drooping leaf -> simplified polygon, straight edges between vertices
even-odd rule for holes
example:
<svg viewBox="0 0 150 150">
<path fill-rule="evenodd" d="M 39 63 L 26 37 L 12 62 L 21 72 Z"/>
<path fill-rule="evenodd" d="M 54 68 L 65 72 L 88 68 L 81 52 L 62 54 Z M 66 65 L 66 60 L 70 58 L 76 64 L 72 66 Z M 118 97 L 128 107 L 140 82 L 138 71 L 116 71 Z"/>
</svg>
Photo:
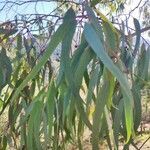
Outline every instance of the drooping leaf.
<svg viewBox="0 0 150 150">
<path fill-rule="evenodd" d="M 75 71 L 77 68 L 79 64 L 79 61 L 84 51 L 88 45 L 88 44 L 85 39 L 86 38 L 82 37 L 83 38 L 80 45 L 79 45 L 78 49 L 77 49 L 72 57 L 71 62 L 71 67 L 73 72 L 75 72 Z"/>
<path fill-rule="evenodd" d="M 92 126 L 89 120 L 88 119 L 88 118 L 84 110 L 83 101 L 78 92 L 77 91 L 79 90 L 75 91 L 74 90 L 73 96 L 74 94 L 74 100 L 76 103 L 78 112 L 79 112 L 82 119 L 86 126 L 91 130 L 92 130 Z"/>
<path fill-rule="evenodd" d="M 33 137 L 35 142 L 36 148 L 39 150 L 41 150 L 40 134 L 41 123 L 42 115 L 43 102 L 41 101 L 37 101 L 37 102 L 34 107 L 36 107 L 33 109 L 36 109 L 34 113 L 34 115 L 32 119 L 33 119 L 34 123 L 33 133 Z M 32 114 L 31 112 L 31 116 L 32 118 Z M 30 119 L 29 120 L 30 122 Z"/>
<path fill-rule="evenodd" d="M 109 89 L 111 86 L 109 78 L 108 80 L 109 76 L 108 77 L 109 73 L 107 69 L 104 69 L 103 74 L 103 81 L 104 81 L 102 85 L 99 89 L 98 95 L 96 101 L 95 106 L 95 110 L 93 115 L 93 119 L 92 136 L 92 143 L 93 149 L 98 149 L 99 137 L 99 132 L 97 132 L 101 130 L 102 122 L 102 116 L 104 112 L 104 109 L 107 104 L 110 97 L 110 93 L 112 94 L 110 90 Z"/>
<path fill-rule="evenodd" d="M 52 82 L 49 87 L 47 94 L 46 110 L 47 114 L 48 129 L 48 135 L 51 136 L 52 134 L 53 119 L 55 106 L 55 95 L 57 91 L 56 90 L 54 83 Z"/>
<path fill-rule="evenodd" d="M 100 66 L 98 65 L 97 64 L 91 74 L 91 77 L 89 82 L 88 91 L 86 99 L 86 105 L 87 109 L 86 107 L 87 111 L 89 108 L 88 109 L 89 105 L 92 103 L 92 99 L 94 92 L 94 88 L 95 90 L 99 77 L 98 79 L 100 72 Z"/>
<path fill-rule="evenodd" d="M 30 52 L 32 48 L 32 45 L 29 45 L 29 39 L 26 39 L 26 37 L 23 37 L 24 46 L 26 51 L 28 63 L 30 63 Z"/>
<path fill-rule="evenodd" d="M 148 80 L 149 69 L 150 63 L 150 50 L 148 47 L 146 51 L 146 49 L 144 43 L 141 47 L 141 52 L 138 59 L 137 64 L 137 76 L 138 76 L 144 80 Z"/>
<path fill-rule="evenodd" d="M 141 31 L 139 22 L 135 17 L 134 19 L 134 23 L 136 31 L 136 41 L 133 53 L 133 57 L 135 58 L 137 54 L 138 50 L 139 52 L 140 42 L 141 33 L 140 29 Z"/>
<path fill-rule="evenodd" d="M 112 118 L 110 113 L 109 112 L 108 108 L 105 106 L 105 112 L 106 120 L 108 127 L 108 131 L 110 143 L 109 146 L 111 150 L 113 144 L 115 150 L 116 148 L 117 150 L 117 146 L 115 140 L 113 129 L 112 122 Z"/>
<path fill-rule="evenodd" d="M 72 22 L 72 15 L 70 15 L 74 12 L 72 10 L 68 10 L 64 18 L 66 18 L 62 25 L 59 27 L 52 37 L 50 43 L 48 45 L 47 49 L 40 60 L 39 61 L 37 65 L 33 67 L 32 71 L 30 73 L 21 84 L 16 90 L 12 98 L 11 104 L 16 98 L 17 98 L 22 89 L 26 86 L 28 82 L 34 78 L 40 70 L 50 57 L 50 56 L 55 49 L 58 45 L 65 37 L 68 33 L 68 28 L 70 28 L 70 22 Z"/>
<path fill-rule="evenodd" d="M 21 118 L 19 123 L 19 127 L 21 127 L 28 119 L 28 118 L 30 115 L 32 111 L 35 106 L 35 102 L 40 98 L 45 90 L 45 88 L 44 88 L 36 95 L 38 96 L 34 97 L 34 99 L 27 108 L 27 106 L 25 106 L 24 110 L 25 108 L 25 115 L 22 117 Z M 22 105 L 24 105 L 23 103 Z"/>
<path fill-rule="evenodd" d="M 91 10 L 91 6 L 90 8 L 86 3 L 85 8 L 87 12 L 87 14 L 91 23 L 91 24 L 96 31 L 101 40 L 101 42 L 104 42 L 104 38 L 102 32 L 102 28 L 99 23 L 92 9 Z"/>
<path fill-rule="evenodd" d="M 9 57 L 7 56 L 6 51 L 3 47 L 0 53 L 0 92 L 1 90 L 4 86 L 10 82 L 11 75 L 12 71 L 12 67 L 11 62 Z"/>
<path fill-rule="evenodd" d="M 121 99 L 119 103 L 117 108 L 115 110 L 114 120 L 113 123 L 114 135 L 116 147 L 118 147 L 118 142 L 119 142 L 118 138 L 119 138 L 120 127 L 122 119 L 123 109 L 123 100 Z"/>
<path fill-rule="evenodd" d="M 30 149 L 41 149 L 40 134 L 40 133 L 41 117 L 43 105 L 43 102 L 42 101 L 44 97 L 42 97 L 46 94 L 44 92 L 46 91 L 42 90 L 40 94 L 40 96 L 36 97 L 35 102 L 30 113 L 28 124 L 27 133 L 27 148 Z"/>
<path fill-rule="evenodd" d="M 111 24 L 105 21 L 103 21 L 103 28 L 106 39 L 106 48 L 108 49 L 108 53 L 113 56 L 113 54 L 117 53 L 115 54 L 117 54 L 118 51 L 119 53 L 119 41 L 118 37 L 117 32 L 116 33 L 114 26 L 113 29 L 111 25 L 109 25 Z"/>
<path fill-rule="evenodd" d="M 85 70 L 87 69 L 87 65 L 89 64 L 91 60 L 94 55 L 90 48 L 88 46 L 84 51 L 84 52 L 81 57 L 79 63 L 79 64 L 75 72 L 75 77 L 74 77 L 76 88 L 79 88 L 81 85 Z"/>
<path fill-rule="evenodd" d="M 134 84 L 133 82 L 132 92 L 133 90 L 134 104 L 135 108 L 134 109 L 134 129 L 136 132 L 140 124 L 142 115 L 141 100 L 141 92 L 140 91 L 142 87 L 139 87 L 141 86 L 137 83 L 139 82 L 135 82 Z"/>
<path fill-rule="evenodd" d="M 122 93 L 123 93 L 125 97 L 125 102 L 124 100 L 125 106 L 126 119 L 127 135 L 127 141 L 129 140 L 132 132 L 133 118 L 132 120 L 133 114 L 132 109 L 133 103 L 133 99 L 127 79 L 124 74 L 120 71 L 118 67 L 115 65 L 114 64 L 106 52 L 104 48 L 103 44 L 100 39 L 100 38 L 97 34 L 93 28 L 90 24 L 85 24 L 84 33 L 86 39 L 89 44 L 98 57 L 99 57 L 109 71 L 116 77 L 120 84 L 122 89 Z"/>
<path fill-rule="evenodd" d="M 62 46 L 61 59 L 60 61 L 62 66 L 64 69 L 65 78 L 68 84 L 71 84 L 72 76 L 71 72 L 72 72 L 70 65 L 71 62 L 70 57 L 70 53 L 72 41 L 76 27 L 77 21 L 76 23 L 75 12 L 71 9 L 70 11 L 73 11 L 69 13 L 71 14 L 68 14 L 71 16 L 67 16 L 71 18 L 69 28 L 68 27 L 69 32 L 68 33 L 65 37 L 62 42 Z M 67 22 L 68 20 L 68 18 L 66 18 L 63 20 Z"/>
</svg>

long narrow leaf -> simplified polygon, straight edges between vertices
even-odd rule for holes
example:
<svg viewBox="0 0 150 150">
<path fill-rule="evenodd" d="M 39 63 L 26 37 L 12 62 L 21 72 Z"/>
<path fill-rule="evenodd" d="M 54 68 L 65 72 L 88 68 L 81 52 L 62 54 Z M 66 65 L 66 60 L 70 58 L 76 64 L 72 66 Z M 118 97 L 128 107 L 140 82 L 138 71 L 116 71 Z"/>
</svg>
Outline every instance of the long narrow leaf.
<svg viewBox="0 0 150 150">
<path fill-rule="evenodd" d="M 133 103 L 133 99 L 128 82 L 125 76 L 113 62 L 110 58 L 106 52 L 104 48 L 103 43 L 102 44 L 100 38 L 97 34 L 93 28 L 90 24 L 85 24 L 84 33 L 86 39 L 89 44 L 93 50 L 96 54 L 101 60 L 110 72 L 116 77 L 120 84 L 125 97 L 126 98 L 124 102 L 125 104 L 126 121 L 127 133 L 127 141 L 129 140 L 132 132 L 132 126 L 133 120 L 132 118 L 133 114 L 132 109 Z"/>
<path fill-rule="evenodd" d="M 139 21 L 138 20 L 134 18 L 134 23 L 136 31 L 136 42 L 133 53 L 133 57 L 135 58 L 139 49 L 140 45 L 140 40 L 141 34 Z"/>
<path fill-rule="evenodd" d="M 71 24 L 72 26 L 72 15 L 69 13 L 73 13 L 72 10 L 69 9 L 66 14 L 64 18 L 66 18 L 63 23 L 54 34 L 52 37 L 47 49 L 44 53 L 42 57 L 39 61 L 37 65 L 36 65 L 25 79 L 21 84 L 16 90 L 12 98 L 11 104 L 16 98 L 17 98 L 22 89 L 26 86 L 29 81 L 33 79 L 40 70 L 50 57 L 50 56 L 54 50 L 55 50 L 58 45 L 64 38 L 68 33 L 68 27 L 69 29 Z"/>
</svg>

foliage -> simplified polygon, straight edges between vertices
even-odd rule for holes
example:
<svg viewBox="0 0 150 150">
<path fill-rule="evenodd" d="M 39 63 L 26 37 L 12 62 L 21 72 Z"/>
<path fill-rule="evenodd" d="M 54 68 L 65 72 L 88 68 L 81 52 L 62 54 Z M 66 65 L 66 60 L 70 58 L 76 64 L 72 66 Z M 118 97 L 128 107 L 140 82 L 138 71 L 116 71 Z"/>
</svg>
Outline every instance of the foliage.
<svg viewBox="0 0 150 150">
<path fill-rule="evenodd" d="M 142 21 L 143 25 L 143 26 L 148 27 L 149 27 L 150 21 L 150 12 L 148 8 L 150 7 L 150 3 L 148 0 L 147 3 L 146 1 L 142 7 L 140 7 L 140 12 L 143 17 L 143 23 Z M 148 32 L 148 35 L 150 35 L 150 32 Z"/>
<path fill-rule="evenodd" d="M 91 132 L 91 143 L 94 150 L 99 149 L 100 140 L 106 139 L 110 149 L 114 148 L 118 149 L 120 138 L 124 138 L 124 149 L 129 149 L 129 145 L 133 144 L 133 140 L 141 121 L 141 98 L 140 91 L 145 86 L 150 87 L 150 76 L 149 72 L 150 64 L 150 49 L 144 43 L 140 45 L 141 30 L 138 20 L 134 19 L 134 23 L 136 31 L 136 39 L 135 43 L 131 43 L 130 39 L 125 34 L 125 27 L 123 23 L 121 28 L 117 29 L 99 10 L 84 3 L 83 5 L 87 15 L 85 19 L 86 21 L 83 25 L 83 31 L 77 47 L 75 51 L 71 51 L 74 39 L 77 37 L 76 33 L 79 24 L 76 13 L 73 8 L 69 8 L 65 14 L 62 23 L 52 35 L 45 50 L 39 51 L 35 45 L 35 41 L 48 40 L 43 37 L 43 33 L 39 35 L 34 35 L 29 38 L 25 35 L 13 29 L 14 32 L 9 32 L 2 29 L 0 34 L 4 37 L 7 35 L 7 39 L 1 46 L 0 59 L 0 116 L 8 109 L 8 121 L 7 132 L 1 135 L 0 140 L 0 149 L 4 149 L 13 145 L 16 149 L 66 149 L 69 143 L 77 145 L 79 149 L 82 149 L 82 135 L 86 126 Z M 59 70 L 57 70 L 52 62 L 52 55 L 58 47 L 61 47 L 61 52 Z M 12 34 L 14 41 L 10 48 L 7 47 Z M 94 0 L 92 6 L 99 2 Z M 94 109 L 91 119 L 91 108 Z M 129 49 L 126 49 L 127 45 Z"/>
</svg>

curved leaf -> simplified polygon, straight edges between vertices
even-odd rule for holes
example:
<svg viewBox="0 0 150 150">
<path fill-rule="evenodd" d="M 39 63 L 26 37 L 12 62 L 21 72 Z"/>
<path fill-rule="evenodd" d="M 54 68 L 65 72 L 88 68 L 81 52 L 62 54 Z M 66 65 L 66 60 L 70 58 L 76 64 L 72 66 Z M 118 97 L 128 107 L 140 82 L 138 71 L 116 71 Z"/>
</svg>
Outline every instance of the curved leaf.
<svg viewBox="0 0 150 150">
<path fill-rule="evenodd" d="M 37 65 L 35 66 L 34 67 L 27 77 L 25 79 L 21 84 L 16 90 L 12 98 L 11 103 L 16 100 L 16 99 L 21 91 L 27 84 L 29 81 L 33 79 L 40 70 L 50 57 L 50 56 L 54 50 L 55 50 L 58 45 L 65 37 L 68 33 L 69 32 L 68 27 L 69 29 L 71 24 L 72 26 L 72 14 L 74 14 L 73 10 L 71 9 L 69 9 L 66 14 L 64 18 L 64 22 L 63 23 L 54 34 L 52 37 L 50 42 L 47 48 L 47 49 L 40 60 L 39 61 Z"/>
<path fill-rule="evenodd" d="M 87 41 L 93 50 L 96 54 L 101 60 L 110 72 L 116 77 L 120 84 L 122 89 L 122 92 L 125 97 L 124 105 L 125 107 L 126 120 L 127 134 L 127 141 L 129 140 L 132 133 L 133 121 L 132 116 L 133 118 L 132 106 L 133 108 L 133 99 L 131 91 L 126 77 L 125 76 L 113 62 L 108 55 L 105 50 L 103 44 L 100 39 L 100 38 L 95 31 L 91 25 L 91 24 L 86 23 L 84 29 L 84 34 Z"/>
</svg>

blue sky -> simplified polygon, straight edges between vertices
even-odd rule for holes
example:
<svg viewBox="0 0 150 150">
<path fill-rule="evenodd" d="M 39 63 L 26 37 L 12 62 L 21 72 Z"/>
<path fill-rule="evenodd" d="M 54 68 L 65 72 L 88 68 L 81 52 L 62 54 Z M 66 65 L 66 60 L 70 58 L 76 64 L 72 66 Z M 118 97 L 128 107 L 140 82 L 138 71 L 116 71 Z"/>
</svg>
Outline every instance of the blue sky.
<svg viewBox="0 0 150 150">
<path fill-rule="evenodd" d="M 12 20 L 17 13 L 20 14 L 27 14 L 42 13 L 47 14 L 51 12 L 56 6 L 57 5 L 53 2 L 38 2 L 36 6 L 36 11 L 35 8 L 35 3 L 30 3 L 20 6 L 15 6 L 10 9 L 8 4 L 7 8 L 6 6 L 4 10 L 0 12 L 0 22 L 2 22 L 8 20 Z M 2 8 L 3 4 L 0 3 L 0 8 Z"/>
<path fill-rule="evenodd" d="M 36 6 L 37 13 L 35 10 L 35 3 L 28 3 L 24 5 L 20 6 L 14 6 L 13 8 L 9 9 L 9 7 L 6 7 L 5 10 L 0 12 L 0 22 L 6 21 L 9 20 L 13 20 L 15 16 L 17 13 L 22 14 L 29 14 L 40 13 L 49 14 L 52 10 L 56 8 L 56 3 L 54 2 L 38 2 Z M 137 6 L 140 1 L 141 0 L 127 0 L 127 5 L 125 7 L 125 11 L 124 13 L 128 14 L 129 12 Z M 141 24 L 142 18 L 139 14 L 139 10 L 137 9 L 135 9 L 132 13 L 131 15 L 132 17 L 130 17 L 129 22 L 129 26 L 132 28 L 134 28 L 133 19 L 133 17 L 136 18 L 140 21 Z M 0 9 L 3 6 L 1 2 L 7 0 L 0 0 Z M 142 0 L 142 3 L 141 1 L 140 6 L 142 6 L 142 4 L 147 0 Z M 143 33 L 143 36 L 147 38 L 147 34 L 145 33 Z M 9 1 L 14 1 L 19 2 L 16 0 L 11 0 Z M 122 17 L 123 20 L 126 18 Z"/>
</svg>

